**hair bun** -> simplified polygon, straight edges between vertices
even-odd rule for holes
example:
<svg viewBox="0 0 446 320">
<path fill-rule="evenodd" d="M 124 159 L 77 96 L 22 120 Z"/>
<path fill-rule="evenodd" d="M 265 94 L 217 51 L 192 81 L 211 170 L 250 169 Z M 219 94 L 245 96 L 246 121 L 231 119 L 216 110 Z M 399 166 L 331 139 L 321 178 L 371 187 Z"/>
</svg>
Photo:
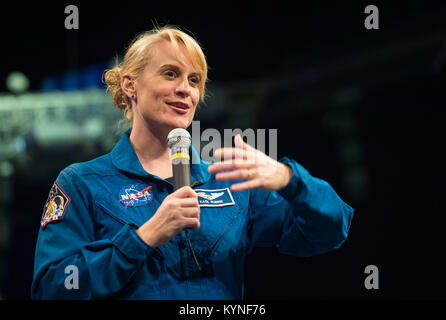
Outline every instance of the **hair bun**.
<svg viewBox="0 0 446 320">
<path fill-rule="evenodd" d="M 116 107 L 121 110 L 125 110 L 131 104 L 128 97 L 124 92 L 121 87 L 121 68 L 117 65 L 112 69 L 110 69 L 105 72 L 104 79 L 107 85 L 107 89 L 111 94 L 113 98 L 113 102 Z"/>
</svg>

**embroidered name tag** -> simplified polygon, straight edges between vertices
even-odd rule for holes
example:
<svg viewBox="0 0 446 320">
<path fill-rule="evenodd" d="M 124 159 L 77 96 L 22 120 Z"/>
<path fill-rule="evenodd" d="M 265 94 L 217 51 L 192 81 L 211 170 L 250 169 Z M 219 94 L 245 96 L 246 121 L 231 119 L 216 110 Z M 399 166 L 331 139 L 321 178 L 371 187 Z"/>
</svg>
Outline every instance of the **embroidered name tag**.
<svg viewBox="0 0 446 320">
<path fill-rule="evenodd" d="M 153 197 L 151 189 L 152 186 L 146 186 L 142 184 L 136 183 L 138 184 L 133 184 L 125 186 L 120 190 L 119 195 L 119 202 L 126 208 L 130 206 L 133 207 L 139 206 L 143 206 L 147 204 L 152 201 Z"/>
<path fill-rule="evenodd" d="M 215 189 L 211 190 L 199 189 L 195 189 L 198 196 L 199 206 L 202 207 L 217 207 L 230 206 L 235 204 L 235 203 L 229 188 L 225 188 L 223 189 Z"/>
<path fill-rule="evenodd" d="M 68 205 L 72 201 L 56 181 L 52 187 L 50 191 L 49 196 L 45 204 L 44 209 L 41 220 L 41 226 L 43 230 L 48 223 L 55 221 L 62 220 Z"/>
</svg>

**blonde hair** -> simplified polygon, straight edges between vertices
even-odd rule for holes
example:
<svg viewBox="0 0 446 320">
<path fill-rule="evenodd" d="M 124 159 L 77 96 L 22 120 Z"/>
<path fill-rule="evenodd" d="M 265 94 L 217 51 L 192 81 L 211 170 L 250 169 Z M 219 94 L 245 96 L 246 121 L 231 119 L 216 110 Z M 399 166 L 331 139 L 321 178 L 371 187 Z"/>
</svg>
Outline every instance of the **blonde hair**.
<svg viewBox="0 0 446 320">
<path fill-rule="evenodd" d="M 178 27 L 172 26 L 165 26 L 161 28 L 157 27 L 149 31 L 144 32 L 137 36 L 131 43 L 127 50 L 121 65 L 119 63 L 117 58 L 115 67 L 106 71 L 104 77 L 107 87 L 113 98 L 113 102 L 116 107 L 124 112 L 124 118 L 131 121 L 133 117 L 131 100 L 122 89 L 121 84 L 122 75 L 129 74 L 131 78 L 136 79 L 139 77 L 150 59 L 150 50 L 153 44 L 163 40 L 166 40 L 172 43 L 177 52 L 176 53 L 179 58 L 180 45 L 183 45 L 186 49 L 194 66 L 198 71 L 200 75 L 199 89 L 200 101 L 204 101 L 205 93 L 205 86 L 207 79 L 208 68 L 205 56 L 198 42 L 191 36 L 182 31 Z"/>
</svg>

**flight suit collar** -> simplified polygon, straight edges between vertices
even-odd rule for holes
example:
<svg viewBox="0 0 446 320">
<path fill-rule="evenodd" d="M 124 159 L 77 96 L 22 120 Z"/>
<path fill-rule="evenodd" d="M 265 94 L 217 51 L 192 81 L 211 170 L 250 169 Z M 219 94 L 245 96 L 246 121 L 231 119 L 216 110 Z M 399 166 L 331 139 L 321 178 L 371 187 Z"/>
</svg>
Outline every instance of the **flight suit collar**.
<svg viewBox="0 0 446 320">
<path fill-rule="evenodd" d="M 121 138 L 112 150 L 111 155 L 112 163 L 120 170 L 140 176 L 152 176 L 144 170 L 129 140 L 131 129 L 129 129 L 122 134 Z"/>
<path fill-rule="evenodd" d="M 131 129 L 128 129 L 122 136 L 111 152 L 112 163 L 120 170 L 143 177 L 154 177 L 154 175 L 147 172 L 142 166 L 129 140 Z M 191 145 L 189 150 L 191 157 L 191 183 L 193 184 L 199 182 L 203 183 L 208 181 L 211 175 L 207 169 L 209 164 L 200 159 L 199 155 L 195 148 Z"/>
</svg>

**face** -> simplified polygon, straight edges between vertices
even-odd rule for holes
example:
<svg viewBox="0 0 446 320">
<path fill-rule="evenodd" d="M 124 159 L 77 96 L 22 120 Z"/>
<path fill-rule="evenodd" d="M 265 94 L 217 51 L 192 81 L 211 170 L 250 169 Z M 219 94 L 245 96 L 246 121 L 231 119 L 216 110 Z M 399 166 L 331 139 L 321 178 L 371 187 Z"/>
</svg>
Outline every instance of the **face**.
<svg viewBox="0 0 446 320">
<path fill-rule="evenodd" d="M 192 122 L 197 105 L 199 101 L 199 90 L 200 76 L 198 72 L 194 67 L 185 48 L 181 46 L 180 60 L 176 56 L 173 45 L 167 41 L 163 41 L 158 43 L 154 44 L 150 59 L 141 75 L 135 82 L 137 102 L 134 106 L 133 118 L 133 126 L 138 125 L 138 122 L 146 123 L 150 128 L 165 132 L 177 128 L 187 128 Z"/>
</svg>

